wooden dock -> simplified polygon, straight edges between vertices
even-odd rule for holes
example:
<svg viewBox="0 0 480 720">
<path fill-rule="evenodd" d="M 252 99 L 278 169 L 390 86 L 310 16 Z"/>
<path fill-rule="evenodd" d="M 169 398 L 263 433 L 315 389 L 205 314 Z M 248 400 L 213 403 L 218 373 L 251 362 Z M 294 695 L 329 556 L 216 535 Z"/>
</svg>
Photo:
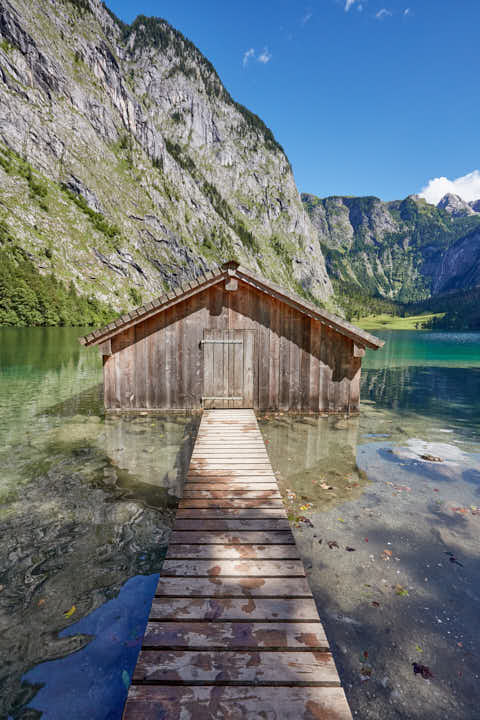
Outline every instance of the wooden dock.
<svg viewBox="0 0 480 720">
<path fill-rule="evenodd" d="M 283 506 L 282 500 L 253 410 L 212 410 L 204 412 L 177 516 L 124 711 L 123 720 L 189 720 L 263 718 L 270 720 L 351 720 L 351 716 Z"/>
</svg>

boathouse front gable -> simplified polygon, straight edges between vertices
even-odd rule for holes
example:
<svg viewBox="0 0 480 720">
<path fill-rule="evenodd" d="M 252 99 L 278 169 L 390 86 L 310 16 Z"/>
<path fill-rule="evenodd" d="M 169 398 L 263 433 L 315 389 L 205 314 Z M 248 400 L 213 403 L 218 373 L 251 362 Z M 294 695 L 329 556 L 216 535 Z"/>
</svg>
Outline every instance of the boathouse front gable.
<svg viewBox="0 0 480 720">
<path fill-rule="evenodd" d="M 110 410 L 198 410 L 208 408 L 251 408 L 262 411 L 353 413 L 359 410 L 361 361 L 366 347 L 377 349 L 383 345 L 383 341 L 231 262 L 206 276 L 196 285 L 190 285 L 123 316 L 113 323 L 82 338 L 84 345 L 98 345 L 103 357 L 105 409 Z"/>
</svg>

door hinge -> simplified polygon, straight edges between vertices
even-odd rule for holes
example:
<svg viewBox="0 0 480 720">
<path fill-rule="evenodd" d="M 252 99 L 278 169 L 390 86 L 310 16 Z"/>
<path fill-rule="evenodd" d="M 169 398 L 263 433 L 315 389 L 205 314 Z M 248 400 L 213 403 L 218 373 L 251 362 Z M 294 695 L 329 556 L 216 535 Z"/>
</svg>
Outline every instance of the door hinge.
<svg viewBox="0 0 480 720">
<path fill-rule="evenodd" d="M 243 397 L 227 396 L 202 396 L 202 402 L 210 400 L 220 400 L 239 401 L 243 401 Z"/>
<path fill-rule="evenodd" d="M 203 344 L 243 344 L 243 340 L 224 340 L 206 339 L 202 339 L 201 342 Z"/>
</svg>

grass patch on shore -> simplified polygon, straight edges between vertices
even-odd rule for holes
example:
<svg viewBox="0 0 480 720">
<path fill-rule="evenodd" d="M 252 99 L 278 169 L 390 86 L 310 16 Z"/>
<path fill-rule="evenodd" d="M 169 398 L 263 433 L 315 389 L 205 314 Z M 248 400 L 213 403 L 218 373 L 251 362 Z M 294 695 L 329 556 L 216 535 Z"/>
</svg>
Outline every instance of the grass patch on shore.
<svg viewBox="0 0 480 720">
<path fill-rule="evenodd" d="M 438 313 L 414 315 L 405 317 L 395 316 L 383 313 L 383 314 L 366 316 L 359 319 L 354 319 L 352 322 L 362 329 L 367 330 L 383 329 L 402 330 L 420 330 L 429 325 L 432 320 L 436 318 L 442 318 L 445 313 Z"/>
</svg>

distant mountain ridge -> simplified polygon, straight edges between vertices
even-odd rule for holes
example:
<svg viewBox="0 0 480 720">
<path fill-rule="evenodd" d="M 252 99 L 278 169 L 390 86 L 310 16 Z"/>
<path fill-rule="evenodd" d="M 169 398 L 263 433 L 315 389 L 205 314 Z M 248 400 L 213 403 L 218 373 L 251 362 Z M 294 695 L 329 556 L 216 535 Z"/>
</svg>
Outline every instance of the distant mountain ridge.
<svg viewBox="0 0 480 720">
<path fill-rule="evenodd" d="M 326 259 L 328 273 L 338 290 L 339 285 L 358 287 L 370 294 L 405 303 L 418 302 L 443 293 L 473 288 L 480 284 L 480 202 L 466 203 L 457 196 L 447 195 L 435 206 L 414 195 L 400 201 L 384 202 L 375 197 L 345 197 L 335 196 L 321 199 L 309 194 L 302 194 L 302 200 L 315 228 Z"/>
</svg>

